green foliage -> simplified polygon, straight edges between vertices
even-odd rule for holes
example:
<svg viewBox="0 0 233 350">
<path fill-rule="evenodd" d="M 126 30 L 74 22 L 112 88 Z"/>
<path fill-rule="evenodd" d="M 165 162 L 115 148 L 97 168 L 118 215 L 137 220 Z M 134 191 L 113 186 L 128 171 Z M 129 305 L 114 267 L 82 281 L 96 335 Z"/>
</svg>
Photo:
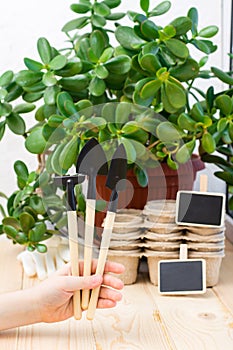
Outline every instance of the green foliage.
<svg viewBox="0 0 233 350">
<path fill-rule="evenodd" d="M 8 213 L 0 227 L 0 233 L 4 232 L 15 242 L 26 245 L 30 250 L 45 251 L 44 245 L 39 243 L 52 235 L 47 228 L 47 221 L 55 224 L 57 231 L 63 227 L 66 219 L 62 213 L 65 211 L 64 200 L 57 196 L 51 180 L 53 176 L 67 174 L 74 164 L 83 146 L 91 137 L 95 137 L 103 144 L 107 157 L 111 157 L 117 145 L 123 143 L 126 149 L 129 167 L 133 169 L 141 186 L 147 186 L 147 168 L 154 167 L 160 162 L 166 162 L 173 169 L 177 169 L 179 165 L 188 161 L 197 145 L 202 159 L 217 164 L 222 170 L 215 175 L 231 185 L 232 163 L 232 155 L 227 154 L 229 161 L 225 161 L 227 151 L 233 140 L 233 110 L 232 89 L 215 93 L 211 82 L 203 92 L 199 87 L 200 80 L 212 78 L 229 85 L 233 84 L 232 72 L 225 72 L 215 66 L 205 70 L 209 55 L 216 51 L 217 47 L 211 39 L 218 33 L 218 29 L 214 24 L 199 29 L 198 10 L 193 7 L 185 14 L 171 20 L 165 25 L 161 25 L 159 17 L 168 12 L 171 6 L 171 1 L 163 1 L 155 4 L 148 0 L 139 1 L 141 12 L 129 11 L 125 13 L 120 10 L 121 0 L 81 0 L 70 6 L 74 18 L 64 25 L 62 29 L 67 40 L 63 49 L 57 50 L 48 39 L 43 37 L 37 40 L 38 61 L 27 56 L 24 60 L 25 68 L 15 74 L 10 68 L 0 75 L 0 141 L 4 136 L 6 129 L 24 138 L 26 150 L 34 154 L 45 153 L 45 169 L 40 173 L 30 173 L 23 162 L 16 161 L 14 167 L 17 177 L 18 189 L 8 200 Z M 85 202 L 82 194 L 78 192 L 79 211 L 85 211 Z M 27 114 L 34 114 L 36 124 L 27 128 Z M 43 200 L 36 191 L 42 184 Z M 194 54 L 198 51 L 202 54 L 201 58 L 196 59 Z M 48 217 L 47 208 L 51 208 L 52 214 Z M 128 17 L 128 25 L 125 26 L 124 17 Z M 217 158 L 213 155 L 214 151 L 218 154 Z"/>
</svg>

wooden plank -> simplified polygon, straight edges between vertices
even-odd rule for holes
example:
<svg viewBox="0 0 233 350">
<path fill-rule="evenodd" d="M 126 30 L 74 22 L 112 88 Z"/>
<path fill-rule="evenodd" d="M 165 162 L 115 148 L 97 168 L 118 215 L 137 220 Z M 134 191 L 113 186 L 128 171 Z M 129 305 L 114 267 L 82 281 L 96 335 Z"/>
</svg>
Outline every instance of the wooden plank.
<svg viewBox="0 0 233 350">
<path fill-rule="evenodd" d="M 17 261 L 16 256 L 22 251 L 22 247 L 18 245 L 13 245 L 11 241 L 4 236 L 3 234 L 0 238 L 0 293 L 5 293 L 21 289 L 22 285 L 22 268 L 19 262 Z M 0 332 L 0 350 L 15 350 L 17 347 L 18 329 L 11 330 L 5 331 Z"/>
<path fill-rule="evenodd" d="M 70 350 L 80 350 L 95 349 L 95 341 L 93 336 L 91 324 L 83 317 L 82 320 L 78 321 L 71 319 L 64 321 L 51 324 L 49 323 L 43 323 L 32 325 L 27 326 L 19 328 L 18 342 L 17 347 L 18 350 L 39 350 L 43 349 Z M 42 283 L 36 278 L 29 278 L 26 276 L 24 276 L 23 281 L 23 288 L 29 288 L 37 284 Z"/>
<path fill-rule="evenodd" d="M 212 289 L 213 288 L 208 288 L 207 293 L 203 295 L 189 296 L 162 296 L 158 294 L 157 286 L 147 285 L 148 289 L 153 297 L 158 307 L 160 318 L 169 336 L 173 341 L 175 345 L 175 349 L 183 350 L 210 349 L 233 349 L 233 319 L 232 315 L 227 308 L 223 308 L 222 304 Z"/>
<path fill-rule="evenodd" d="M 228 241 L 226 241 L 225 254 L 225 256 L 222 261 L 220 272 L 220 276 L 218 284 L 213 288 L 213 290 L 222 303 L 231 313 L 233 315 L 233 278 L 232 268 L 233 264 L 233 245 Z M 232 326 L 233 328 L 233 323 Z"/>
<path fill-rule="evenodd" d="M 1 278 L 0 287 L 0 293 L 13 291 L 16 290 L 21 289 L 22 285 L 22 275 L 23 273 L 21 265 L 19 261 L 17 261 L 17 255 L 21 252 L 23 248 L 18 245 L 13 245 L 11 240 L 7 239 L 3 234 L 0 238 L 0 274 Z"/>
<path fill-rule="evenodd" d="M 123 299 L 115 309 L 96 310 L 96 314 L 94 320 L 92 321 L 94 334 L 96 341 L 96 349 L 101 350 L 137 349 L 156 350 L 154 349 L 164 350 L 172 348 L 170 342 L 164 334 L 164 330 L 162 325 L 157 318 L 157 309 L 156 304 L 147 291 L 146 287 L 149 282 L 145 282 L 142 276 L 139 276 L 137 283 L 129 286 L 125 286 L 123 293 L 124 294 Z"/>
</svg>

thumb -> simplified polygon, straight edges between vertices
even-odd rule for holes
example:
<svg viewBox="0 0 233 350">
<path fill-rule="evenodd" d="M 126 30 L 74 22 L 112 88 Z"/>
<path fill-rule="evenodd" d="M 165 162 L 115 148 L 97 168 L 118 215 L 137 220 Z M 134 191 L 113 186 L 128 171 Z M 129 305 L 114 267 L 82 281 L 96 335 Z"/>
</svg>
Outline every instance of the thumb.
<svg viewBox="0 0 233 350">
<path fill-rule="evenodd" d="M 65 276 L 61 278 L 63 280 L 62 287 L 64 289 L 68 292 L 73 292 L 77 290 L 88 289 L 93 289 L 100 286 L 103 280 L 103 277 L 100 275 L 93 275 L 91 276 L 82 277 L 70 276 Z"/>
</svg>

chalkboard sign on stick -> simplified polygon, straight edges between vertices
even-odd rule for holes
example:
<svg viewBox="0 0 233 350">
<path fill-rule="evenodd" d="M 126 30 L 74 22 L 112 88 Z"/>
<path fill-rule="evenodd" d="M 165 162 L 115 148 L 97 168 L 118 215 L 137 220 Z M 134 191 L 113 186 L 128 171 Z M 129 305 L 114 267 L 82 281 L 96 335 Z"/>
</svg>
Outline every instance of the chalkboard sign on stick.
<svg viewBox="0 0 233 350">
<path fill-rule="evenodd" d="M 222 193 L 216 193 L 192 191 L 178 191 L 176 199 L 176 216 L 175 220 L 178 225 L 200 226 L 209 227 L 220 227 L 224 225 L 225 203 L 225 195 Z"/>
<path fill-rule="evenodd" d="M 189 259 L 185 260 L 177 259 L 172 260 L 160 260 L 158 268 L 158 289 L 160 294 L 167 295 L 176 294 L 174 295 L 195 294 L 201 294 L 206 292 L 206 264 L 204 259 Z"/>
</svg>

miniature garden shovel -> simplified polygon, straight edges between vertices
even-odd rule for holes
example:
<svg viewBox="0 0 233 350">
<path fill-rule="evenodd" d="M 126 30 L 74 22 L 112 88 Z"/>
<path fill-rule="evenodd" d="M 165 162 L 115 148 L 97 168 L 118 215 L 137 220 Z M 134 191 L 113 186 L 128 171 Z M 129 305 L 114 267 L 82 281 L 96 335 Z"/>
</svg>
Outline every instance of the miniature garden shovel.
<svg viewBox="0 0 233 350">
<path fill-rule="evenodd" d="M 127 159 L 125 149 L 122 143 L 115 152 L 111 161 L 110 167 L 106 183 L 106 186 L 112 190 L 111 195 L 105 220 L 100 249 L 97 266 L 96 273 L 97 274 L 103 275 L 109 247 L 113 227 L 117 208 L 118 200 L 118 196 L 119 192 L 125 190 L 125 183 L 127 168 Z M 92 320 L 96 309 L 99 295 L 100 287 L 94 288 L 91 293 L 91 296 L 87 312 L 87 319 Z"/>
<path fill-rule="evenodd" d="M 85 180 L 85 177 L 81 175 L 75 175 L 73 176 L 67 176 L 55 177 L 54 181 L 56 185 L 61 185 L 66 186 L 67 194 L 67 215 L 68 225 L 69 243 L 70 255 L 71 267 L 71 271 L 73 276 L 79 276 L 79 259 L 78 236 L 78 228 L 76 206 L 76 202 L 74 192 L 74 185 L 81 183 Z M 73 299 L 73 303 L 74 315 L 75 319 L 80 320 L 82 316 L 80 290 L 77 290 L 74 294 Z"/>
<path fill-rule="evenodd" d="M 97 174 L 106 175 L 108 171 L 107 160 L 104 152 L 101 146 L 95 138 L 91 138 L 85 145 L 82 149 L 77 160 L 76 169 L 77 173 L 84 174 L 88 176 L 88 180 L 86 202 L 85 232 L 84 253 L 84 267 L 83 276 L 90 276 L 91 274 L 92 255 L 94 234 L 95 220 L 96 192 L 96 178 Z M 86 310 L 88 306 L 89 300 L 90 290 L 82 290 L 82 309 Z"/>
</svg>

